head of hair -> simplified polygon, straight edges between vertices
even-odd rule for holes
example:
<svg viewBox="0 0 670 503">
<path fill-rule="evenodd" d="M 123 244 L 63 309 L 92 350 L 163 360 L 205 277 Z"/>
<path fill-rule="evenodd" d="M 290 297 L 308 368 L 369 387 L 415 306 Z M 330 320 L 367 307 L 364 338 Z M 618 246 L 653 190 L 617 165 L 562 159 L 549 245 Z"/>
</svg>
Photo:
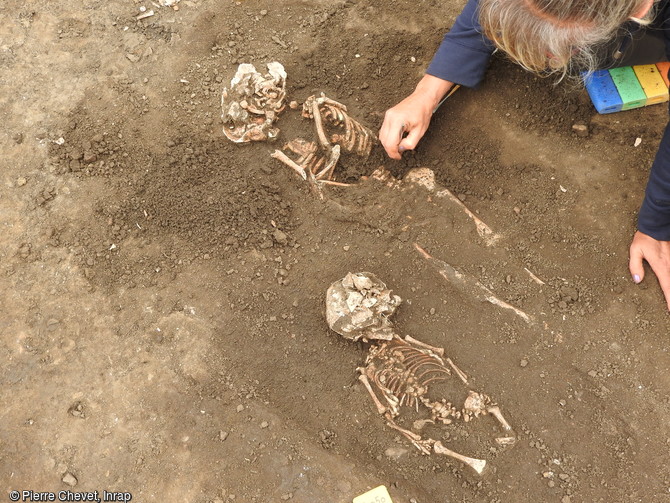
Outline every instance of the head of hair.
<svg viewBox="0 0 670 503">
<path fill-rule="evenodd" d="M 653 15 L 653 8 L 641 19 L 634 17 L 649 5 L 649 0 L 479 0 L 479 19 L 485 36 L 512 59 L 528 70 L 543 75 L 558 74 L 561 78 L 573 74 L 575 70 L 591 72 L 598 68 L 599 48 L 612 39 L 627 21 L 633 20 L 640 24 L 649 24 Z"/>
</svg>

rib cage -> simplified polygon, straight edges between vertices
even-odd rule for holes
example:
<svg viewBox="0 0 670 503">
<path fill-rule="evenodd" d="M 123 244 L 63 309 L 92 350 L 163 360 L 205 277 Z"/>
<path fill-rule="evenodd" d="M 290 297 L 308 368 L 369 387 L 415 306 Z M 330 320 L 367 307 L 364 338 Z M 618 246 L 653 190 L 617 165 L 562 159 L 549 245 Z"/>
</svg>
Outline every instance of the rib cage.
<svg viewBox="0 0 670 503">
<path fill-rule="evenodd" d="M 437 381 L 446 380 L 451 374 L 451 370 L 445 366 L 441 358 L 437 355 L 428 350 L 419 349 L 411 346 L 401 339 L 397 338 L 372 348 L 366 361 L 366 365 L 373 382 L 384 394 L 388 400 L 395 402 L 400 406 L 405 405 L 418 408 L 421 399 L 428 390 L 428 385 Z"/>
<path fill-rule="evenodd" d="M 334 144 L 340 145 L 347 152 L 366 157 L 370 154 L 373 144 L 376 138 L 372 131 L 348 115 L 346 106 L 327 97 L 322 93 L 320 97 L 310 96 L 303 105 L 303 116 L 314 119 L 314 103 L 316 103 L 326 129 L 325 133 L 329 134 L 328 140 Z"/>
</svg>

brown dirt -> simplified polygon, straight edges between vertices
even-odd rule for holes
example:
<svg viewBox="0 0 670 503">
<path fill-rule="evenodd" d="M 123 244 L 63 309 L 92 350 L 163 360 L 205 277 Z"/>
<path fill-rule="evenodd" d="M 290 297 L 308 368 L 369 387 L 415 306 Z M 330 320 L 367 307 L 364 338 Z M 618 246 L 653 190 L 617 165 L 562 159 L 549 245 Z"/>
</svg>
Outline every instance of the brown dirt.
<svg viewBox="0 0 670 503">
<path fill-rule="evenodd" d="M 350 188 L 328 188 L 329 203 L 316 200 L 295 174 L 269 157 L 273 144 L 233 145 L 221 133 L 219 96 L 240 62 L 281 61 L 287 68 L 289 95 L 300 102 L 318 90 L 347 104 L 353 116 L 376 130 L 387 108 L 409 93 L 463 2 L 412 1 L 182 0 L 177 11 L 131 1 L 6 2 L 0 4 L 0 116 L 3 120 L 0 198 L 1 355 L 0 486 L 5 490 L 129 491 L 135 501 L 348 502 L 371 487 L 385 483 L 395 502 L 496 501 L 667 501 L 670 484 L 668 456 L 668 317 L 658 285 L 651 275 L 638 287 L 627 278 L 627 250 L 648 172 L 668 114 L 665 105 L 599 117 L 579 89 L 532 77 L 500 57 L 493 60 L 486 83 L 478 90 L 460 90 L 439 112 L 421 146 L 398 163 L 387 160 L 378 146 L 366 162 L 346 157 L 336 173 L 339 181 L 356 182 L 382 164 L 400 178 L 411 168 L 426 166 L 503 238 L 488 248 L 458 207 L 419 188 L 393 190 L 372 179 Z M 395 320 L 400 331 L 441 347 L 473 378 L 474 387 L 493 395 L 520 436 L 514 448 L 496 449 L 461 427 L 451 429 L 451 446 L 491 460 L 482 478 L 452 460 L 421 454 L 383 424 L 355 375 L 367 347 L 346 342 L 327 329 L 323 296 L 330 283 L 358 269 L 375 272 L 405 300 Z M 533 325 L 471 298 L 444 281 L 412 247 L 415 241 L 535 317 Z M 311 125 L 293 113 L 281 117 L 282 141 L 311 132 Z M 590 124 L 589 138 L 575 137 L 570 126 L 579 120 Z M 143 22 L 134 21 L 141 4 L 157 13 Z M 61 482 L 67 472 L 78 479 L 74 489 Z M 543 287 L 532 281 L 525 267 L 545 281 Z"/>
</svg>

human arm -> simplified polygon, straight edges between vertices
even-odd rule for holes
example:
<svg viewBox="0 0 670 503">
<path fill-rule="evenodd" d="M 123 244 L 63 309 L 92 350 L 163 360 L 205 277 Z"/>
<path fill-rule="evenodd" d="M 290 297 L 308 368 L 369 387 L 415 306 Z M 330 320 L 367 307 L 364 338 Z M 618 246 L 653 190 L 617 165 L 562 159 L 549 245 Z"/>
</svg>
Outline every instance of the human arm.
<svg viewBox="0 0 670 503">
<path fill-rule="evenodd" d="M 665 130 L 660 146 L 651 169 L 643 203 L 638 216 L 638 230 L 635 234 L 630 249 L 629 269 L 634 281 L 639 284 L 644 278 L 643 260 L 647 261 L 657 277 L 665 297 L 668 307 L 670 311 L 670 124 Z"/>
<path fill-rule="evenodd" d="M 476 87 L 483 79 L 489 58 L 494 49 L 490 41 L 482 35 L 477 12 L 478 0 L 469 0 L 451 29 L 445 36 L 426 72 L 412 94 L 387 111 L 379 135 L 382 144 L 390 157 L 394 159 L 401 159 L 401 151 L 414 149 L 427 130 L 434 110 L 442 99 L 455 83 L 470 87 Z M 408 134 L 403 140 L 403 133 Z"/>
</svg>

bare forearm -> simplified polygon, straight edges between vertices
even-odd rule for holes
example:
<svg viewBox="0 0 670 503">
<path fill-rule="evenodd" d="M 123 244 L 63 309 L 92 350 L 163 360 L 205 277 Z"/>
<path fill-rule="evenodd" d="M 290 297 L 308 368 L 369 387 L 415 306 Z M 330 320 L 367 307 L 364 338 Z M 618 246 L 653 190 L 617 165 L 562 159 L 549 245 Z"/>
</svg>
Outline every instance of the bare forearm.
<svg viewBox="0 0 670 503">
<path fill-rule="evenodd" d="M 418 83 L 413 94 L 422 96 L 426 103 L 430 103 L 432 110 L 436 107 L 442 99 L 454 85 L 454 83 L 428 74 L 426 74 Z"/>
</svg>

